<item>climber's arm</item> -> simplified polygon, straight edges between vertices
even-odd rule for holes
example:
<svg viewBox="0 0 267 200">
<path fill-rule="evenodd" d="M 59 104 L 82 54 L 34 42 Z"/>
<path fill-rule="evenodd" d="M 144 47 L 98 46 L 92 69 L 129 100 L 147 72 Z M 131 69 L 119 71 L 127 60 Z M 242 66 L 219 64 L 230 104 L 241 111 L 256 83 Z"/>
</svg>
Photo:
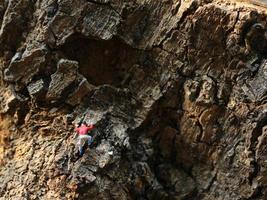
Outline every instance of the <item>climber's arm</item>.
<svg viewBox="0 0 267 200">
<path fill-rule="evenodd" d="M 75 124 L 75 131 L 74 138 L 76 138 L 79 132 L 79 125 L 77 124 Z"/>
<path fill-rule="evenodd" d="M 92 124 L 87 127 L 87 131 L 89 131 L 95 128 L 93 124 Z"/>
<path fill-rule="evenodd" d="M 77 124 L 75 124 L 75 132 L 78 133 L 79 131 L 79 125 Z"/>
</svg>

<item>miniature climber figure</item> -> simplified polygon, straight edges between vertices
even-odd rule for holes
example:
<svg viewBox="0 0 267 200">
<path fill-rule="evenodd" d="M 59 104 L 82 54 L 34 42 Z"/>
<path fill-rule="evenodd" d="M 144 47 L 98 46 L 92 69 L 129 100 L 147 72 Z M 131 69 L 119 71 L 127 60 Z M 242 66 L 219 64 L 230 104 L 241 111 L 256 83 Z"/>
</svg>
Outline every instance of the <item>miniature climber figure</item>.
<svg viewBox="0 0 267 200">
<path fill-rule="evenodd" d="M 94 127 L 93 124 L 92 124 L 88 126 L 87 126 L 86 122 L 83 122 L 81 126 L 79 128 L 78 124 L 76 124 L 76 128 L 75 131 L 79 134 L 78 139 L 78 140 L 77 144 L 79 148 L 79 153 L 81 157 L 83 154 L 83 146 L 84 140 L 87 140 L 88 146 L 90 146 L 92 142 L 92 137 L 87 133 L 90 131 L 95 128 Z"/>
</svg>

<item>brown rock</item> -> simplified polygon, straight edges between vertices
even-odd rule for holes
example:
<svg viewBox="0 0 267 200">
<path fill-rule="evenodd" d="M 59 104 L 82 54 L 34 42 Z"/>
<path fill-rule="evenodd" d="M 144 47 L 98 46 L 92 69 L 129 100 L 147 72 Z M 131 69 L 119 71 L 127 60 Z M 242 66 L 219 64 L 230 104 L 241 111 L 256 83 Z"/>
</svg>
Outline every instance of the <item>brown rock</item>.
<svg viewBox="0 0 267 200">
<path fill-rule="evenodd" d="M 84 97 L 90 93 L 95 87 L 89 83 L 86 79 L 87 78 L 83 78 L 73 93 L 69 95 L 69 96 L 66 102 L 67 103 L 73 106 L 77 105 L 82 102 L 83 97 Z"/>
<path fill-rule="evenodd" d="M 74 61 L 66 60 L 62 59 L 58 62 L 56 74 L 55 73 L 51 75 L 51 80 L 46 97 L 47 98 L 51 100 L 53 100 L 61 98 L 63 93 L 65 89 L 73 83 L 77 77 L 78 66 L 78 62 Z"/>
<path fill-rule="evenodd" d="M 0 42 L 0 98 L 1 120 L 12 119 L 12 123 L 5 129 L 0 125 L 0 134 L 4 134 L 0 149 L 0 199 L 107 199 L 190 199 L 235 200 L 248 199 L 259 200 L 266 199 L 266 130 L 266 79 L 266 11 L 260 7 L 244 2 L 145 0 L 132 1 L 118 0 L 40 0 L 36 1 L 20 0 L 0 1 Z M 93 136 L 93 142 L 89 147 L 85 144 L 83 156 L 79 156 L 72 124 L 82 122 L 93 123 L 96 128 L 88 133 Z M 34 104 L 39 99 L 43 104 Z"/>
<path fill-rule="evenodd" d="M 174 140 L 176 136 L 177 133 L 178 135 L 178 131 L 177 130 L 170 127 L 166 127 L 161 134 L 161 136 L 160 140 L 159 145 L 161 152 L 164 157 L 169 158 L 172 156 L 172 153 L 174 149 Z"/>
</svg>

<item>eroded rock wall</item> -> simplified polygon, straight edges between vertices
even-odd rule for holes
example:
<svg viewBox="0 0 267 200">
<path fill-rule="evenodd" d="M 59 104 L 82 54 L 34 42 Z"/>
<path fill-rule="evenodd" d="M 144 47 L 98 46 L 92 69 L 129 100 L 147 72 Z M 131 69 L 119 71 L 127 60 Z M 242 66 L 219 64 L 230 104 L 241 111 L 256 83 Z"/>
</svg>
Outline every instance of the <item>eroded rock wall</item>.
<svg viewBox="0 0 267 200">
<path fill-rule="evenodd" d="M 132 1 L 120 0 L 39 0 L 35 1 L 21 0 L 12 0 L 0 2 L 1 31 L 0 29 L 1 93 L 0 110 L 1 114 L 0 133 L 0 199 L 158 199 L 249 200 L 266 199 L 266 136 L 267 112 L 266 108 L 267 59 L 267 16 L 264 8 L 236 2 L 136 0 Z M 94 141 L 91 147 L 87 148 L 83 157 L 78 157 L 74 135 L 73 124 L 82 121 L 95 124 L 96 128 L 92 133 Z"/>
</svg>

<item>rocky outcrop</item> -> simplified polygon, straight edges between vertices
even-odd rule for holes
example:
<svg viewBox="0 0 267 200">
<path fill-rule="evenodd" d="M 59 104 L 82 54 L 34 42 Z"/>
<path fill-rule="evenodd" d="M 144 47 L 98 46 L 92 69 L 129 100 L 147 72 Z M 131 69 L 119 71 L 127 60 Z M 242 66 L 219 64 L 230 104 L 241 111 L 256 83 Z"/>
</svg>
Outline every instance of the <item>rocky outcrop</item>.
<svg viewBox="0 0 267 200">
<path fill-rule="evenodd" d="M 2 23 L 0 32 L 1 94 L 0 110 L 1 114 L 0 131 L 0 199 L 167 199 L 189 199 L 262 200 L 267 198 L 266 161 L 266 77 L 267 17 L 265 9 L 248 3 L 213 1 L 160 1 L 79 0 L 17 1 L 0 2 L 0 22 Z M 83 121 L 95 124 L 96 128 L 91 133 L 95 142 L 89 147 L 85 146 L 85 155 L 79 157 L 74 136 L 74 124 Z"/>
</svg>

